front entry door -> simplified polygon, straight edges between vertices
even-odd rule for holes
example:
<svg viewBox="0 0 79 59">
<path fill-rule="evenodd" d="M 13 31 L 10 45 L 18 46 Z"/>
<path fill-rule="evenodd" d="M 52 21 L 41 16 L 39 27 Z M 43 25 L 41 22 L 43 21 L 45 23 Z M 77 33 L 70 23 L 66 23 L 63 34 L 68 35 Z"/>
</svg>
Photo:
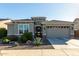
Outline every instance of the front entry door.
<svg viewBox="0 0 79 59">
<path fill-rule="evenodd" d="M 41 37 L 42 39 L 42 27 L 40 26 L 36 26 L 35 29 L 35 37 Z"/>
</svg>

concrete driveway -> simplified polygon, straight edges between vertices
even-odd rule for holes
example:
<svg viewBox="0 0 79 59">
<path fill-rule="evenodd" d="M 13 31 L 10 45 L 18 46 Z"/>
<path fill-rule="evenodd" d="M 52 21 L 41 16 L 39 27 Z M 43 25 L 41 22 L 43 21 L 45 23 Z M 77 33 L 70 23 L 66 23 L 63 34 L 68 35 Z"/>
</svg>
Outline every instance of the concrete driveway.
<svg viewBox="0 0 79 59">
<path fill-rule="evenodd" d="M 75 48 L 79 49 L 79 39 L 75 39 L 63 38 L 48 38 L 49 41 L 55 49 L 66 49 L 73 48 L 71 49 Z"/>
</svg>

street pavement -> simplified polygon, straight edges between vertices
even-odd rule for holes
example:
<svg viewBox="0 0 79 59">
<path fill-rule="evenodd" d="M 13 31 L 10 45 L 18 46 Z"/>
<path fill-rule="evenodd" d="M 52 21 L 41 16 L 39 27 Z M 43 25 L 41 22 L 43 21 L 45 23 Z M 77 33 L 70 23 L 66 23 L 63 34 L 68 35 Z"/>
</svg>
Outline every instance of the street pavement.
<svg viewBox="0 0 79 59">
<path fill-rule="evenodd" d="M 32 50 L 27 50 L 29 49 L 25 50 L 1 50 L 0 52 L 0 56 L 79 56 L 79 49 L 38 49 L 34 50 L 36 49 Z"/>
</svg>

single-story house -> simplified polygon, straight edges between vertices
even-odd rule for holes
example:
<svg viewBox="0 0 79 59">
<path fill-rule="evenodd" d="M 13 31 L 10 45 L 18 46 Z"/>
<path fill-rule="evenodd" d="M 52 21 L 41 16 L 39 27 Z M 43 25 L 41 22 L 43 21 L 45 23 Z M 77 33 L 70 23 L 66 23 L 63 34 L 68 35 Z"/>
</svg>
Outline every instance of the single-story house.
<svg viewBox="0 0 79 59">
<path fill-rule="evenodd" d="M 15 20 L 11 20 L 11 22 L 6 23 L 7 25 L 8 30 L 8 34 L 6 35 L 20 35 L 24 33 L 25 32 L 32 32 L 33 35 L 35 35 L 36 30 L 34 29 L 38 26 L 42 27 L 42 35 L 45 37 L 51 38 L 58 37 L 69 37 L 74 35 L 74 31 L 73 26 L 74 26 L 73 22 L 64 21 L 60 21 L 56 20 L 48 21 L 47 22 L 46 17 L 31 17 L 31 19 L 23 19 Z"/>
</svg>

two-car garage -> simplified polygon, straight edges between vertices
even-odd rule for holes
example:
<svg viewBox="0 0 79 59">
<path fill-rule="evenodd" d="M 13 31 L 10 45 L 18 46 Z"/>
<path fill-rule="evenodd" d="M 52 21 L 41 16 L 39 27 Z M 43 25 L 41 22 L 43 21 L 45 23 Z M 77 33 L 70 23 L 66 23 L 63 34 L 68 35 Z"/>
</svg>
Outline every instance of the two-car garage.
<svg viewBox="0 0 79 59">
<path fill-rule="evenodd" d="M 69 33 L 70 29 L 69 31 L 69 26 L 47 26 L 47 30 L 46 31 L 47 33 L 46 34 L 48 38 L 61 37 L 69 37 L 70 35 L 70 31 Z"/>
<path fill-rule="evenodd" d="M 41 23 L 43 24 L 43 27 L 45 27 L 45 30 L 42 31 L 46 31 L 43 33 L 46 33 L 46 37 L 49 38 L 53 38 L 66 37 L 70 37 L 71 35 L 75 35 L 71 33 L 73 33 L 73 23 L 72 22 L 60 21 L 49 21 Z"/>
</svg>

